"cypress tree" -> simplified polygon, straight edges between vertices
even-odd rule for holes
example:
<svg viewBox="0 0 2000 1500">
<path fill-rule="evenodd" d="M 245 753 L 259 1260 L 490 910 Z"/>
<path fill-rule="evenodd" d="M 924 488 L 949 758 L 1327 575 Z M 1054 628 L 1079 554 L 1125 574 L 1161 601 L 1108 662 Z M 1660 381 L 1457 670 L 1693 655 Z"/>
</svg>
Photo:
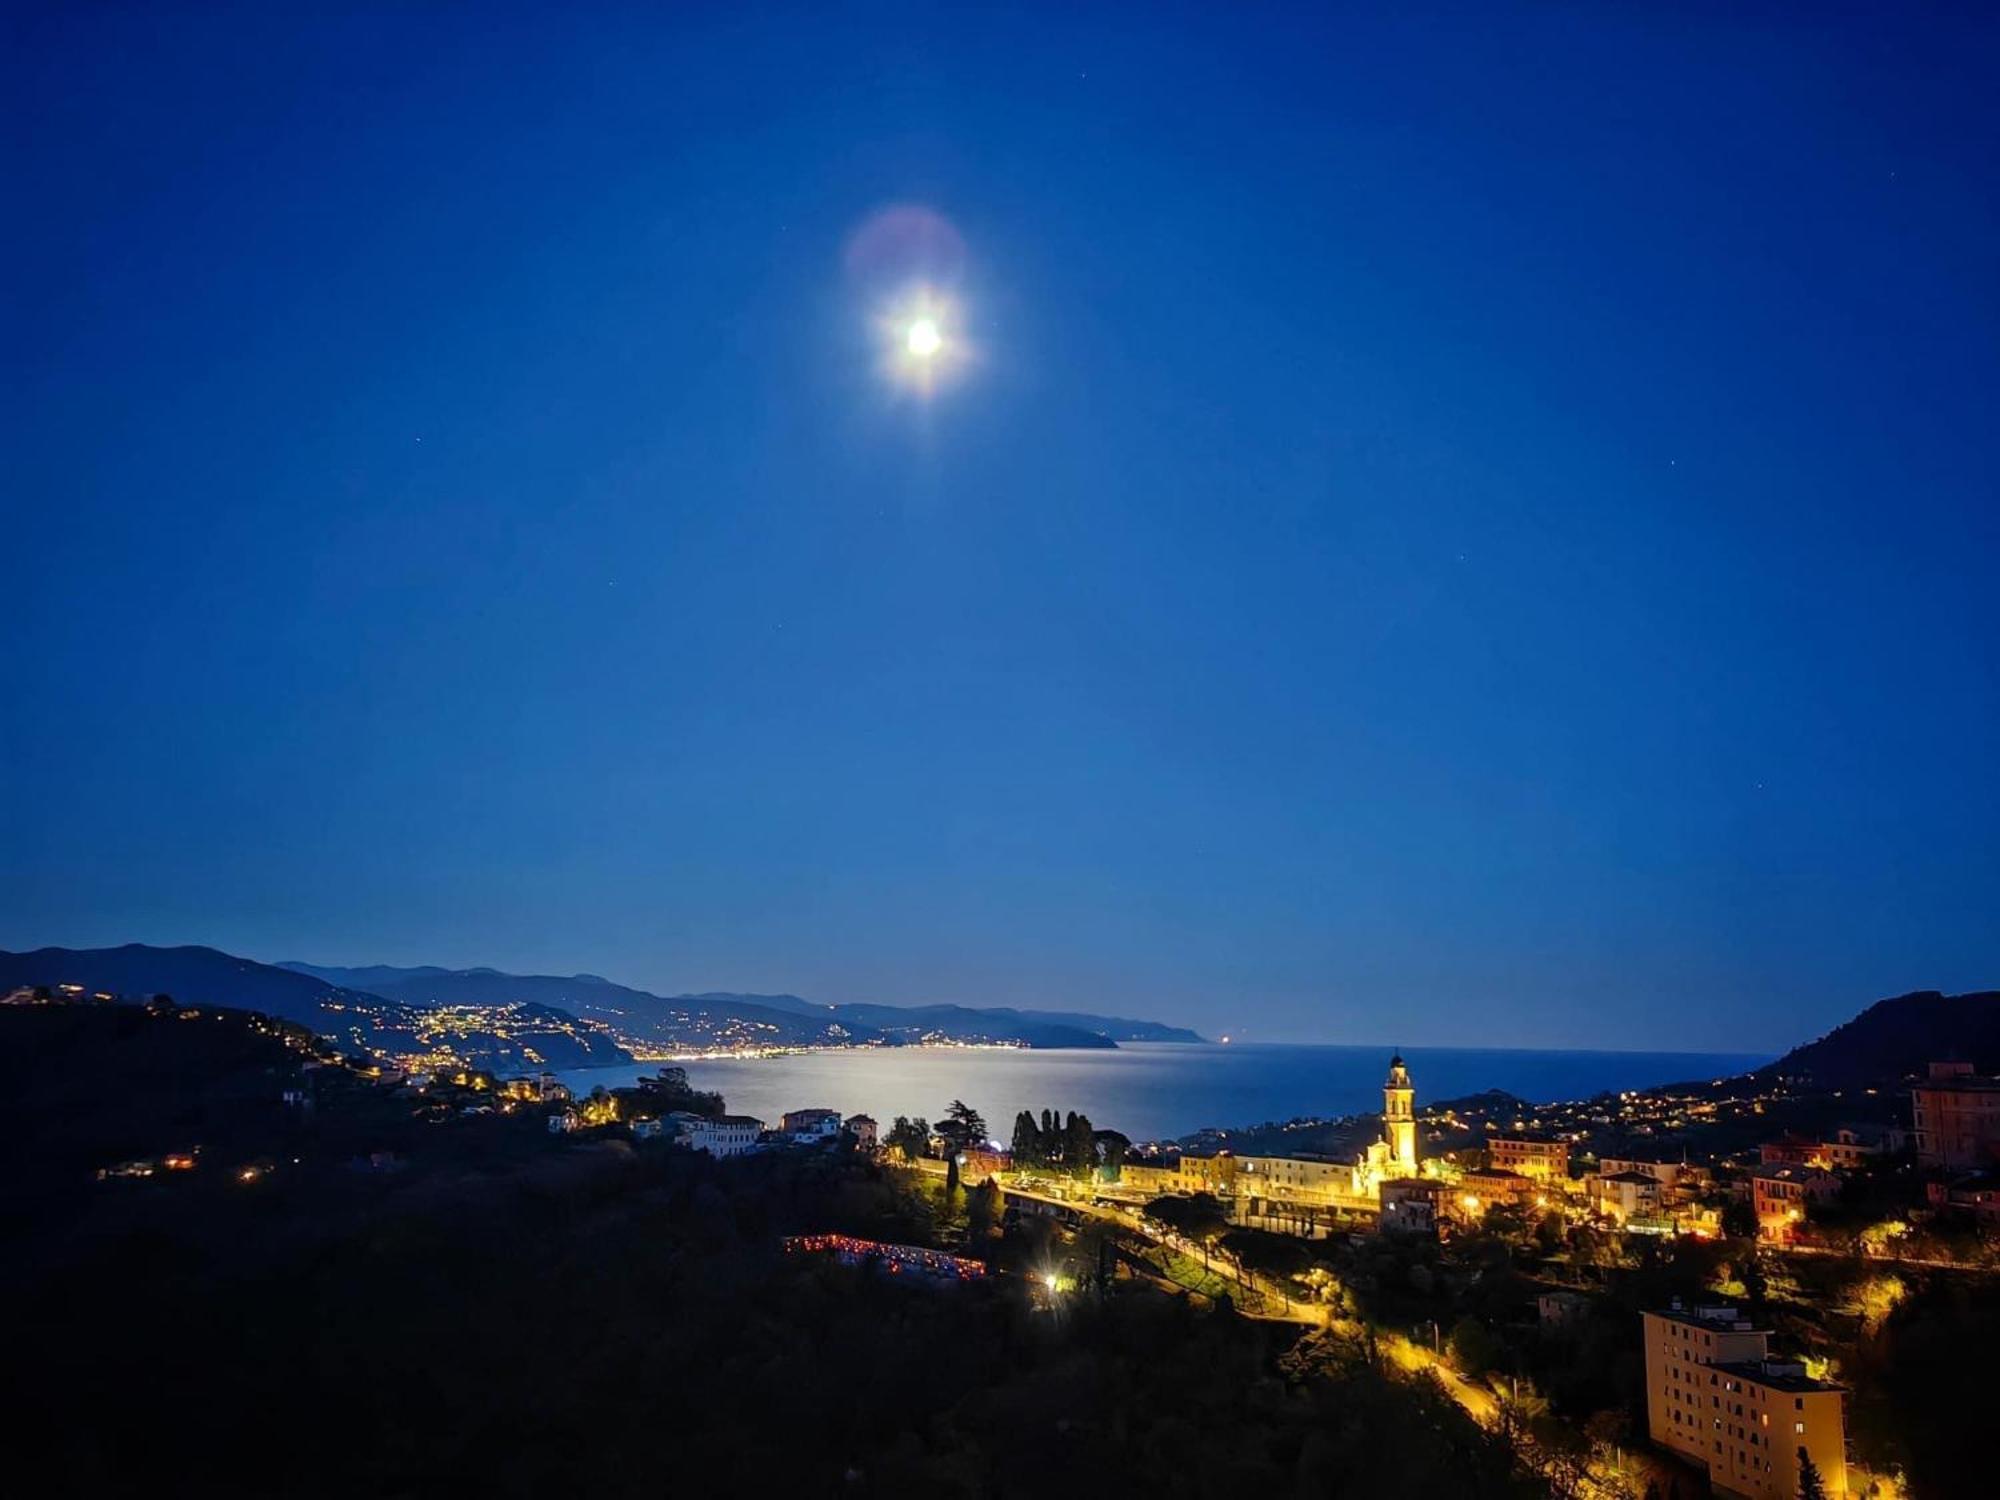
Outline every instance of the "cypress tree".
<svg viewBox="0 0 2000 1500">
<path fill-rule="evenodd" d="M 1037 1127 L 1033 1115 L 1026 1109 L 1017 1114 L 1012 1137 L 1012 1154 L 1017 1167 L 1041 1166 L 1045 1159 L 1043 1132 Z"/>
<path fill-rule="evenodd" d="M 1072 1112 L 1068 1119 L 1066 1133 L 1066 1161 L 1070 1171 L 1078 1177 L 1090 1177 L 1098 1166 L 1098 1160 L 1092 1125 L 1086 1116 Z"/>
<path fill-rule="evenodd" d="M 1799 1500 L 1827 1500 L 1823 1479 L 1816 1465 L 1804 1447 L 1796 1449 L 1799 1462 L 1798 1491 Z"/>
</svg>

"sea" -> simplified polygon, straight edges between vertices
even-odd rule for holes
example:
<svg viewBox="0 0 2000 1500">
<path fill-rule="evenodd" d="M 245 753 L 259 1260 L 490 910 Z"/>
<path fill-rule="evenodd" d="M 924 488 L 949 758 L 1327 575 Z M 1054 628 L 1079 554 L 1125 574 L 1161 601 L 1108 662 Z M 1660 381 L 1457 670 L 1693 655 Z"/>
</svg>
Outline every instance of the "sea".
<svg viewBox="0 0 2000 1500">
<path fill-rule="evenodd" d="M 788 1110 L 819 1106 L 872 1115 L 885 1127 L 898 1114 L 937 1120 L 957 1098 L 975 1107 L 1003 1141 L 1018 1110 L 1080 1111 L 1099 1128 L 1115 1129 L 1138 1141 L 1178 1139 L 1209 1127 L 1232 1129 L 1299 1118 L 1325 1118 L 1378 1109 L 1392 1049 L 1380 1046 L 1124 1043 L 1114 1050 L 900 1047 L 816 1051 L 765 1057 L 690 1060 L 682 1064 L 693 1086 L 722 1093 L 730 1110 L 774 1123 Z M 1535 1103 L 1579 1099 L 1600 1093 L 1737 1075 L 1770 1061 L 1770 1055 L 1559 1050 L 1403 1048 L 1421 1103 L 1500 1089 Z M 625 1086 L 660 1063 L 568 1070 L 561 1078 L 576 1091 Z"/>
</svg>

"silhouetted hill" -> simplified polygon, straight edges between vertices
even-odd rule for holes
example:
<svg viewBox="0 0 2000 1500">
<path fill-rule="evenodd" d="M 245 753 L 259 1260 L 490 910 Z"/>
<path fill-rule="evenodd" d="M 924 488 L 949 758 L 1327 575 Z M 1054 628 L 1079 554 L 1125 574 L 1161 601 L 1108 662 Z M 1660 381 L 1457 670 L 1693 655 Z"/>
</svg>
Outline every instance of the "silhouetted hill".
<svg viewBox="0 0 2000 1500">
<path fill-rule="evenodd" d="M 926 1019 L 933 1024 L 989 1036 L 1012 1036 L 1026 1041 L 1031 1030 L 1050 1027 L 1086 1033 L 1115 1042 L 1134 1041 L 1197 1043 L 1205 1040 L 1192 1030 L 1146 1021 L 1084 1013 L 998 1007 L 972 1007 L 952 1005 L 904 1006 L 870 1003 L 830 1004 L 808 1001 L 793 995 L 690 996 L 695 999 L 734 998 L 802 1014 L 831 1015 L 901 1032 Z M 1030 1045 L 1097 1045 L 1089 1042 L 1047 1041 Z"/>
<path fill-rule="evenodd" d="M 978 1007 L 981 1014 L 1005 1018 L 1020 1018 L 1028 1021 L 1070 1027 L 1098 1034 L 1116 1042 L 1128 1041 L 1197 1044 L 1206 1039 L 1191 1029 L 1156 1022 L 1088 1013 L 993 1007 Z"/>
<path fill-rule="evenodd" d="M 155 993 L 167 993 L 183 1004 L 216 1005 L 260 1012 L 298 1023 L 360 1051 L 373 1050 L 388 1033 L 409 1030 L 415 1018 L 409 1008 L 368 993 L 201 946 L 163 947 L 129 944 L 113 948 L 77 950 L 49 947 L 22 953 L 0 952 L 0 987 L 68 984 L 141 1000 Z"/>
<path fill-rule="evenodd" d="M 835 1045 L 881 1039 L 873 1029 L 823 1014 L 806 1015 L 769 1007 L 730 995 L 663 997 L 592 976 L 515 975 L 484 967 L 452 971 L 429 966 L 400 970 L 379 966 L 359 970 L 292 962 L 290 970 L 324 979 L 364 973 L 374 975 L 373 992 L 414 1007 L 489 1006 L 531 1003 L 553 1007 L 605 1026 L 630 1043 L 673 1048 Z"/>
<path fill-rule="evenodd" d="M 214 1007 L 156 1015 L 137 1005 L 66 1004 L 0 1007 L 0 1132 L 14 1161 L 43 1181 L 83 1182 L 92 1171 L 123 1160 L 271 1136 L 284 1115 L 281 1094 L 296 1083 L 320 1045 L 306 1028 L 250 1012 Z"/>
<path fill-rule="evenodd" d="M 603 1031 L 554 1010 L 518 1011 L 492 1020 L 455 1018 L 446 1026 L 422 1007 L 288 968 L 263 964 L 203 946 L 165 948 L 133 944 L 85 951 L 46 947 L 26 953 L 0 952 L 0 988 L 71 985 L 137 1000 L 164 992 L 184 1005 L 223 1006 L 295 1022 L 355 1053 L 405 1058 L 433 1053 L 442 1042 L 465 1064 L 499 1070 L 600 1066 L 633 1060 Z"/>
<path fill-rule="evenodd" d="M 1797 1048 L 1757 1072 L 1759 1076 L 1809 1077 L 1818 1084 L 1835 1087 L 1891 1082 L 1922 1072 L 1931 1060 L 1968 1060 L 1982 1073 L 2000 1072 L 2000 990 L 1949 996 L 1928 990 L 1879 1001 L 1822 1038 Z"/>
<path fill-rule="evenodd" d="M 895 1042 L 910 1044 L 939 1039 L 969 1043 L 1016 1044 L 1040 1048 L 1098 1048 L 1107 1043 L 1103 1032 L 1061 1022 L 1029 1012 L 981 1009 L 947 1004 L 908 1006 L 868 1003 L 831 1004 L 808 1001 L 793 995 L 733 995 L 709 993 L 681 998 L 705 1002 L 746 1001 L 804 1016 L 834 1020 L 860 1031 L 875 1033 Z"/>
<path fill-rule="evenodd" d="M 372 965 L 356 967 L 317 966 L 297 961 L 279 961 L 274 967 L 319 978 L 337 985 L 373 993 L 382 993 L 382 986 L 412 979 L 447 975 L 453 971 L 438 966 L 423 966 L 404 968 L 386 965 Z"/>
<path fill-rule="evenodd" d="M 436 967 L 343 967 L 288 961 L 283 967 L 416 1005 L 495 1004 L 534 999 L 604 1023 L 632 1041 L 668 1046 L 819 1045 L 878 1041 L 915 1042 L 926 1039 L 1027 1045 L 1048 1048 L 1100 1048 L 1123 1040 L 1200 1042 L 1197 1033 L 1156 1023 L 1078 1013 L 939 1005 L 823 1004 L 790 994 L 710 992 L 663 996 L 615 983 L 595 975 L 512 975 L 487 967 L 453 970 Z"/>
<path fill-rule="evenodd" d="M 945 1004 L 917 1007 L 906 1007 L 860 1003 L 832 1007 L 843 1021 L 872 1028 L 897 1041 L 912 1043 L 939 1039 L 972 1044 L 1024 1044 L 1030 1047 L 1097 1049 L 1116 1047 L 1114 1042 L 1097 1032 L 1021 1018 L 1018 1014 L 1004 1014 Z"/>
</svg>

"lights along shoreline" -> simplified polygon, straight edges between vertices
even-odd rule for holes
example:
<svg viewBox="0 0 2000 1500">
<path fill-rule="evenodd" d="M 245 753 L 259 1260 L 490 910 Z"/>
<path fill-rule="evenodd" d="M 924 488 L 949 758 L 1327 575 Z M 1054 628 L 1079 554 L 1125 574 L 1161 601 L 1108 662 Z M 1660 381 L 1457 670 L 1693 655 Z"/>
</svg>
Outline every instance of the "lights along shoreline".
<svg viewBox="0 0 2000 1500">
<path fill-rule="evenodd" d="M 1387 1048 L 1236 1043 L 1125 1043 L 1114 1049 L 1040 1049 L 970 1045 L 807 1049 L 672 1060 L 697 1088 L 721 1092 L 734 1110 L 769 1119 L 808 1102 L 887 1121 L 899 1114 L 934 1118 L 954 1097 L 968 1100 L 990 1121 L 1010 1121 L 1020 1109 L 1073 1108 L 1137 1141 L 1174 1141 L 1211 1127 L 1238 1130 L 1271 1121 L 1328 1120 L 1377 1108 Z M 1604 1093 L 1742 1073 L 1769 1060 L 1765 1054 L 1621 1053 L 1409 1048 L 1404 1056 L 1423 1075 L 1428 1098 L 1463 1098 L 1497 1088 L 1537 1104 L 1585 1099 Z M 584 1095 L 597 1085 L 621 1088 L 662 1064 L 651 1061 L 618 1067 L 562 1070 L 561 1080 Z"/>
</svg>

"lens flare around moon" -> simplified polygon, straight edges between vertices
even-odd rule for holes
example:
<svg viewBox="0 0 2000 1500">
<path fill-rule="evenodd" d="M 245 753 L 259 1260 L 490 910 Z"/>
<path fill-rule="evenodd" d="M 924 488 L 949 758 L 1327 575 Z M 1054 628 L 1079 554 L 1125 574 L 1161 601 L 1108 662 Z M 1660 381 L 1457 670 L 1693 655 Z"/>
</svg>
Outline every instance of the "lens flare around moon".
<svg viewBox="0 0 2000 1500">
<path fill-rule="evenodd" d="M 867 320 L 875 341 L 877 372 L 891 390 L 925 399 L 934 396 L 963 377 L 976 360 L 961 288 L 967 256 L 964 239 L 942 214 L 921 205 L 895 204 L 872 213 L 848 238 L 843 261 L 859 313 Z"/>
<path fill-rule="evenodd" d="M 966 256 L 965 241 L 948 219 L 934 210 L 917 204 L 893 204 L 872 212 L 848 237 L 844 258 L 847 274 L 859 281 L 876 285 L 905 285 L 915 281 L 950 285 L 962 275 Z"/>
</svg>

